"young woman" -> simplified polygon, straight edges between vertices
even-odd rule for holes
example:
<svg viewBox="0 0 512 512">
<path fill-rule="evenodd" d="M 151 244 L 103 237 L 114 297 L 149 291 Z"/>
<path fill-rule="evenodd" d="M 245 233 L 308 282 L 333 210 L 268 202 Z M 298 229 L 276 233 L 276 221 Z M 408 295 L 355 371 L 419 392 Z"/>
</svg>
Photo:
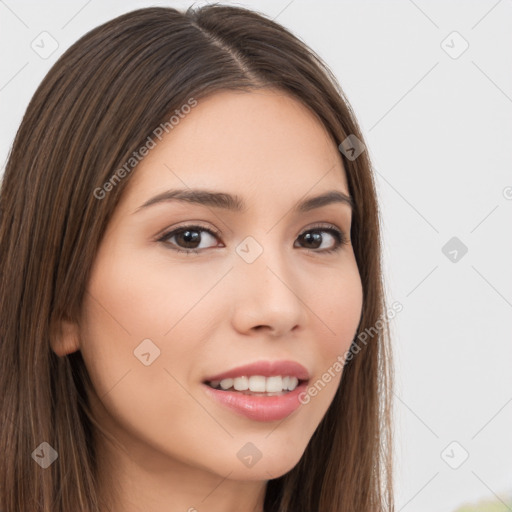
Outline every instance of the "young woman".
<svg viewBox="0 0 512 512">
<path fill-rule="evenodd" d="M 171 8 L 144 8 L 121 16 L 89 32 L 65 52 L 48 73 L 30 102 L 9 156 L 0 194 L 0 414 L 0 509 L 4 512 L 203 512 L 378 512 L 393 510 L 390 418 L 391 368 L 380 260 L 379 215 L 370 163 L 358 125 L 332 73 L 312 51 L 280 25 L 250 10 L 213 4 L 183 13 Z"/>
</svg>

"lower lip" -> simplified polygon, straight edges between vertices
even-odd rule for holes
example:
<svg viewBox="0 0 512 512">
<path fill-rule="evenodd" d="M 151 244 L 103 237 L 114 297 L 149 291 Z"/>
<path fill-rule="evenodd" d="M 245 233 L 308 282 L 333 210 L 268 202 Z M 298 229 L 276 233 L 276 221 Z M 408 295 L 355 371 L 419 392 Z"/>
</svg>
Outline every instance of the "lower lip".
<svg viewBox="0 0 512 512">
<path fill-rule="evenodd" d="M 241 392 L 217 390 L 205 384 L 202 384 L 207 394 L 215 400 L 239 414 L 244 416 L 252 420 L 265 422 L 282 420 L 295 411 L 301 404 L 299 397 L 300 393 L 306 390 L 308 382 L 304 381 L 293 390 L 283 395 L 277 396 L 266 396 L 246 395 Z"/>
</svg>

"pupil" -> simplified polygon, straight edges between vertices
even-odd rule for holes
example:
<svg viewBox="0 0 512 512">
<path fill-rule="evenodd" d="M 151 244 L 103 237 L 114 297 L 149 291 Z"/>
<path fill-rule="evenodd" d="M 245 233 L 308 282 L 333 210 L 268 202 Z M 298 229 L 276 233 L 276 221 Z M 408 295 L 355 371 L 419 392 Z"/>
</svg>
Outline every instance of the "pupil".
<svg viewBox="0 0 512 512">
<path fill-rule="evenodd" d="M 317 243 L 321 244 L 321 235 L 318 233 L 307 233 L 303 236 L 309 241 L 313 240 L 313 244 L 315 242 L 319 242 Z M 318 245 L 314 246 L 317 247 L 317 246 Z"/>
<path fill-rule="evenodd" d="M 196 242 L 198 242 L 199 238 L 200 238 L 198 233 L 195 231 L 187 230 L 183 232 L 182 231 L 181 236 L 185 238 L 185 243 L 188 244 Z"/>
</svg>

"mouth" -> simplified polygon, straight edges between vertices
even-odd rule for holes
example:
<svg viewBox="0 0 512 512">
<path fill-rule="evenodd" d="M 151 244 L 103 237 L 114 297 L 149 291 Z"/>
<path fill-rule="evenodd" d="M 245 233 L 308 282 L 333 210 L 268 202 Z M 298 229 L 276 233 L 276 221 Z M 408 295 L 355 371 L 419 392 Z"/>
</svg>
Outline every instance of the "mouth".
<svg viewBox="0 0 512 512">
<path fill-rule="evenodd" d="M 203 383 L 212 388 L 219 391 L 232 392 L 238 392 L 245 395 L 260 396 L 280 396 L 285 395 L 293 391 L 304 383 L 308 383 L 308 379 L 299 379 L 295 376 L 291 375 L 277 375 L 273 376 L 251 375 L 252 376 L 245 375 L 237 377 L 203 381 Z"/>
<path fill-rule="evenodd" d="M 298 387 L 302 389 L 304 384 L 309 381 L 310 375 L 307 369 L 297 362 L 289 360 L 261 360 L 246 365 L 240 366 L 224 372 L 209 377 L 203 380 L 203 384 L 217 391 L 238 395 L 265 396 L 281 396 L 294 392 Z"/>
</svg>

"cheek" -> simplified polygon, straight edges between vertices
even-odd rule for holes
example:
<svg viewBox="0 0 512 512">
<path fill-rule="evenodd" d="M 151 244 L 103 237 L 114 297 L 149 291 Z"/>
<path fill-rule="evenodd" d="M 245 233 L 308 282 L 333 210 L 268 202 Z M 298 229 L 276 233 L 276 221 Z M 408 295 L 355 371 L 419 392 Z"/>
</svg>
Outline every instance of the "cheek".
<svg viewBox="0 0 512 512">
<path fill-rule="evenodd" d="M 99 317 L 88 323 L 99 325 L 118 335 L 111 340 L 130 338 L 132 343 L 153 337 L 160 339 L 171 337 L 173 332 L 179 328 L 182 322 L 186 323 L 195 308 L 215 282 L 216 276 L 211 273 L 200 278 L 194 272 L 193 267 L 185 268 L 162 258 L 156 261 L 127 247 L 108 250 L 111 256 L 99 257 L 89 283 L 91 313 Z"/>
<path fill-rule="evenodd" d="M 148 266 L 125 254 L 121 257 L 101 260 L 91 277 L 85 299 L 81 351 L 96 394 L 101 403 L 93 397 L 94 409 L 99 423 L 130 444 L 136 439 L 143 440 L 158 453 L 172 453 L 181 459 L 195 464 L 210 447 L 211 440 L 205 433 L 220 436 L 224 433 L 209 417 L 194 396 L 193 369 L 197 367 L 201 346 L 211 328 L 209 317 L 223 317 L 213 312 L 215 301 L 207 293 L 219 278 L 214 275 L 205 280 L 195 279 L 191 272 L 177 272 L 176 268 Z"/>
<path fill-rule="evenodd" d="M 322 321 L 327 335 L 322 338 L 322 353 L 331 357 L 344 353 L 349 347 L 356 333 L 362 312 L 363 296 L 362 285 L 355 259 L 352 259 L 341 272 L 332 272 L 330 276 L 326 276 L 322 282 L 323 286 L 319 289 L 317 294 L 312 295 L 308 303 L 311 308 Z"/>
<path fill-rule="evenodd" d="M 310 295 L 307 304 L 317 316 L 315 323 L 318 327 L 315 350 L 318 363 L 316 369 L 316 374 L 310 384 L 308 396 L 316 402 L 314 407 L 320 409 L 327 409 L 335 394 L 340 382 L 346 357 L 357 331 L 361 315 L 363 302 L 363 294 L 362 285 L 355 258 L 341 272 L 332 272 L 330 278 L 326 277 L 321 281 L 327 285 L 318 290 L 317 294 Z M 309 401 L 307 396 L 304 401 Z"/>
<path fill-rule="evenodd" d="M 230 267 L 198 273 L 192 265 L 176 264 L 165 258 L 149 258 L 143 253 L 113 244 L 99 253 L 88 284 L 88 291 L 85 295 L 81 350 L 97 394 L 109 398 L 114 387 L 123 405 L 122 391 L 129 389 L 130 403 L 143 402 L 157 414 L 158 403 L 149 397 L 160 397 L 169 404 L 175 401 L 178 405 L 181 398 L 189 400 L 180 384 L 186 387 L 197 378 L 198 356 L 216 329 L 216 323 L 225 321 L 226 315 L 221 308 L 226 306 L 220 299 L 226 289 L 215 285 Z"/>
</svg>

